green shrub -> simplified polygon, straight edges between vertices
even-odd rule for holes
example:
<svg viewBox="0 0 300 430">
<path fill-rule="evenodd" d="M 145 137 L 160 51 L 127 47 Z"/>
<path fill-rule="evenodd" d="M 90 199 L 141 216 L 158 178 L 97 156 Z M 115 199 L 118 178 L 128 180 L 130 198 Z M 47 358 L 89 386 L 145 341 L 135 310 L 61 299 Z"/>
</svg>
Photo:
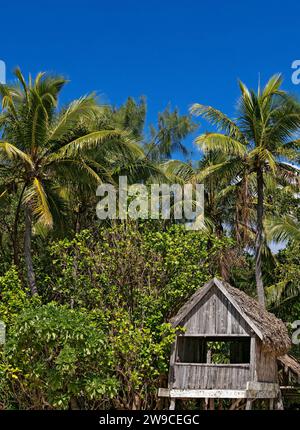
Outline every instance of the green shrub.
<svg viewBox="0 0 300 430">
<path fill-rule="evenodd" d="M 93 407 L 94 403 L 104 403 L 117 394 L 118 382 L 113 373 L 113 355 L 111 345 L 106 341 L 106 337 L 101 328 L 88 314 L 78 310 L 74 310 L 52 303 L 40 307 L 34 306 L 25 310 L 17 317 L 15 322 L 10 328 L 8 339 L 4 349 L 1 367 L 3 380 L 1 397 L 9 400 L 11 406 L 23 409 L 43 409 L 54 408 L 65 409 L 69 407 Z"/>
<path fill-rule="evenodd" d="M 41 306 L 31 306 L 21 313 L 10 327 L 9 336 L 0 360 L 0 399 L 5 408 L 38 409 L 54 409 L 79 408 L 86 409 L 116 407 L 130 409 L 136 407 L 147 408 L 151 402 L 155 403 L 158 383 L 167 370 L 170 344 L 174 341 L 174 331 L 168 323 L 158 326 L 155 333 L 146 327 L 140 327 L 132 324 L 128 312 L 123 309 L 116 310 L 114 314 L 103 315 L 99 310 L 87 312 L 52 303 Z"/>
<path fill-rule="evenodd" d="M 22 285 L 16 269 L 13 265 L 13 267 L 4 274 L 5 275 L 0 277 L 0 320 L 4 321 L 8 326 L 20 312 L 29 301 L 27 294 Z"/>
<path fill-rule="evenodd" d="M 209 237 L 201 232 L 186 231 L 183 226 L 176 225 L 157 231 L 145 223 L 139 225 L 127 223 L 99 229 L 95 231 L 83 231 L 72 239 L 55 240 L 42 252 L 46 258 L 35 259 L 37 279 L 42 302 L 24 306 L 22 301 L 16 311 L 15 318 L 9 320 L 9 335 L 0 367 L 1 374 L 0 400 L 3 404 L 18 408 L 66 408 L 70 407 L 91 408 L 157 408 L 157 388 L 165 383 L 169 360 L 170 346 L 174 338 L 174 331 L 167 322 L 169 318 L 188 297 L 218 271 L 218 256 L 231 245 L 229 240 Z M 21 292 L 21 287 L 15 276 L 10 275 Z M 12 284 L 5 280 L 6 289 L 13 289 Z"/>
<path fill-rule="evenodd" d="M 51 275 L 42 276 L 45 271 L 41 270 L 40 284 L 44 285 L 45 300 L 54 300 L 60 303 L 90 309 L 101 308 L 106 311 L 120 306 L 129 310 L 133 321 L 141 320 L 151 322 L 152 326 L 163 322 L 200 286 L 219 271 L 215 260 L 219 252 L 230 245 L 227 239 L 220 240 L 214 237 L 209 238 L 201 232 L 186 231 L 183 226 L 175 225 L 160 232 L 152 230 L 145 225 L 138 228 L 134 225 L 122 224 L 109 228 L 101 229 L 97 232 L 83 231 L 72 240 L 65 239 L 52 244 L 50 250 L 52 260 Z"/>
</svg>

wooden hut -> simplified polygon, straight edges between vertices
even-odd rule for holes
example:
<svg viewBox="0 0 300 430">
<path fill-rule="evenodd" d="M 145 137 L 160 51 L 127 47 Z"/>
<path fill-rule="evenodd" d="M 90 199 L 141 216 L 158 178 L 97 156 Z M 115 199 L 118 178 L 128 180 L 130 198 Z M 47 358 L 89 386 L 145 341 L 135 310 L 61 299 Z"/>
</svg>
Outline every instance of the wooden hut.
<svg viewBox="0 0 300 430">
<path fill-rule="evenodd" d="M 175 399 L 201 398 L 210 399 L 219 398 L 246 399 L 246 408 L 250 409 L 254 399 L 270 399 L 270 408 L 276 407 L 281 409 L 282 405 L 278 380 L 277 357 L 286 353 L 290 349 L 291 344 L 288 332 L 283 322 L 267 311 L 255 300 L 227 283 L 214 278 L 203 287 L 197 290 L 194 294 L 181 308 L 171 322 L 174 328 L 178 328 L 177 336 L 171 351 L 168 387 L 159 389 L 159 396 L 171 398 L 170 409 L 175 409 Z"/>
</svg>

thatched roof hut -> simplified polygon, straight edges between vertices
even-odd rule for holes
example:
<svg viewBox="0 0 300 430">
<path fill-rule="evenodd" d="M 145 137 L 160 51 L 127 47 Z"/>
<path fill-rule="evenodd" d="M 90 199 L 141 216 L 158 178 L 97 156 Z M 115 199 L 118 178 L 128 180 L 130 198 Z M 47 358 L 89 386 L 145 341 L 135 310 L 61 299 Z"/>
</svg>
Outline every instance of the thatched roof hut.
<svg viewBox="0 0 300 430">
<path fill-rule="evenodd" d="M 230 300 L 243 317 L 248 321 L 262 342 L 263 349 L 270 352 L 274 352 L 276 356 L 284 354 L 291 348 L 291 341 L 285 324 L 273 314 L 269 312 L 254 299 L 243 292 L 224 281 L 214 278 L 203 287 L 197 290 L 170 321 L 174 327 L 179 326 L 186 316 L 206 294 L 213 285 L 217 286 Z"/>
<path fill-rule="evenodd" d="M 216 278 L 214 278 L 195 292 L 192 296 L 179 310 L 171 321 L 174 328 L 182 328 L 178 333 L 171 351 L 168 389 L 160 389 L 160 395 L 172 398 L 246 398 L 249 408 L 253 399 L 262 398 L 270 399 L 270 406 L 274 399 L 280 399 L 280 394 L 278 380 L 277 357 L 287 353 L 290 348 L 291 344 L 287 329 L 284 323 L 274 315 L 265 310 L 257 301 L 243 292 Z M 174 402 L 170 404 L 174 408 Z"/>
</svg>

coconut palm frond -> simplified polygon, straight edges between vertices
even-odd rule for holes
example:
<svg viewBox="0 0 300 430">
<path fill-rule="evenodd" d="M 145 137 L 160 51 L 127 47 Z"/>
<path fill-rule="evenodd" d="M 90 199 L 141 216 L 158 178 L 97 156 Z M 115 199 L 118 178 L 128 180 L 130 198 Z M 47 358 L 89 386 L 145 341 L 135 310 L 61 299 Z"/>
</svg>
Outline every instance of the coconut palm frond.
<svg viewBox="0 0 300 430">
<path fill-rule="evenodd" d="M 19 149 L 14 145 L 8 142 L 2 141 L 0 141 L 0 157 L 5 160 L 5 158 L 11 159 L 15 159 L 20 160 L 24 162 L 31 168 L 33 168 L 33 163 L 31 157 L 27 154 L 21 150 Z"/>
<path fill-rule="evenodd" d="M 217 133 L 206 133 L 201 135 L 195 139 L 195 143 L 201 147 L 204 152 L 213 151 L 219 151 L 227 155 L 233 155 L 244 156 L 246 153 L 246 147 L 244 144 L 230 136 Z"/>
<path fill-rule="evenodd" d="M 206 106 L 198 103 L 194 103 L 190 109 L 190 113 L 196 116 L 200 116 L 207 120 L 207 121 L 218 129 L 218 131 L 223 132 L 238 140 L 243 139 L 243 136 L 236 123 L 232 120 L 226 115 L 220 111 L 210 106 Z"/>
<path fill-rule="evenodd" d="M 46 192 L 42 183 L 39 179 L 35 177 L 29 187 L 28 187 L 24 196 L 24 203 L 30 206 L 34 215 L 36 216 L 38 222 L 44 225 L 48 228 L 53 228 L 53 219 L 49 205 L 48 198 Z"/>
<path fill-rule="evenodd" d="M 295 240 L 300 241 L 300 223 L 292 216 L 287 215 L 282 217 L 275 217 L 269 218 L 265 221 L 266 229 L 267 236 L 269 241 L 281 242 L 291 240 Z"/>
</svg>

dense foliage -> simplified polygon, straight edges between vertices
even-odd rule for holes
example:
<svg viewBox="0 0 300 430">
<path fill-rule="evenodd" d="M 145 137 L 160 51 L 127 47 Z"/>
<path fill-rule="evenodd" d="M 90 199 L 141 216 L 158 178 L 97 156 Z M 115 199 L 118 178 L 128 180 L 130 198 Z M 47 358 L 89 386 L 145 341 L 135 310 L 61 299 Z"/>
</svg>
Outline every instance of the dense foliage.
<svg viewBox="0 0 300 430">
<path fill-rule="evenodd" d="M 8 326 L 8 340 L 4 348 L 1 365 L 2 402 L 4 407 L 39 408 L 62 408 L 75 407 L 86 408 L 103 407 L 136 408 L 157 407 L 156 389 L 166 375 L 168 366 L 169 347 L 174 338 L 173 332 L 167 320 L 193 291 L 216 273 L 219 252 L 231 246 L 230 240 L 208 237 L 198 232 L 188 232 L 181 226 L 174 225 L 160 232 L 148 225 L 120 224 L 110 228 L 100 228 L 97 232 L 83 231 L 73 238 L 51 242 L 45 252 L 47 259 L 36 262 L 38 283 L 41 287 L 39 298 L 29 299 L 23 291 L 15 269 L 8 271 L 0 281 L 3 304 L 3 316 Z"/>
<path fill-rule="evenodd" d="M 41 74 L 27 82 L 20 71 L 16 69 L 17 85 L 0 85 L 2 108 L 0 115 L 0 320 L 6 324 L 6 343 L 0 346 L 0 407 L 8 409 L 87 409 L 108 408 L 131 409 L 162 408 L 164 401 L 157 399 L 157 388 L 166 384 L 169 355 L 174 333 L 168 321 L 191 294 L 213 276 L 220 276 L 259 300 L 289 324 L 300 318 L 299 295 L 299 168 L 299 139 L 300 113 L 299 102 L 282 90 L 280 76 L 272 77 L 265 87 L 255 92 L 240 83 L 241 95 L 236 119 L 231 119 L 216 108 L 195 104 L 190 112 L 212 123 L 218 132 L 201 134 L 195 141 L 202 149 L 200 160 L 188 161 L 190 154 L 183 140 L 198 127 L 189 115 L 183 115 L 169 106 L 158 115 L 157 124 L 145 128 L 147 105 L 145 98 L 136 101 L 130 97 L 122 106 L 101 106 L 93 94 L 76 100 L 64 107 L 59 107 L 59 95 L 66 82 L 62 77 Z M 96 216 L 96 186 L 104 182 L 116 186 L 120 175 L 126 175 L 129 184 L 174 183 L 195 185 L 204 182 L 205 202 L 205 227 L 198 231 L 189 231 L 171 215 L 171 220 L 99 221 Z M 211 346 L 216 363 L 224 353 L 222 342 Z M 272 240 L 280 242 L 286 248 L 276 256 L 272 251 Z M 179 151 L 185 161 L 171 159 L 175 151 Z"/>
</svg>

